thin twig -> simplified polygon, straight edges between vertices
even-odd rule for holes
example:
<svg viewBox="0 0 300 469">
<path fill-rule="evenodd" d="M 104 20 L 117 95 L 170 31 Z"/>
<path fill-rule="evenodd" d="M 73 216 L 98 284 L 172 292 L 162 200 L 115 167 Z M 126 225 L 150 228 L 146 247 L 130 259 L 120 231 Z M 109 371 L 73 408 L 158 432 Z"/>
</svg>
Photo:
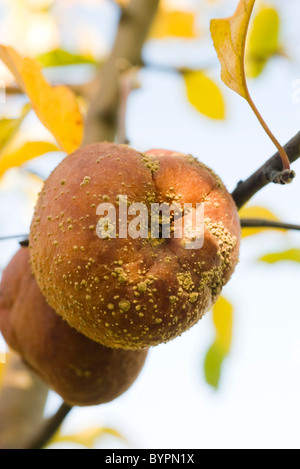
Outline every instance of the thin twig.
<svg viewBox="0 0 300 469">
<path fill-rule="evenodd" d="M 234 191 L 233 190 L 232 196 L 235 201 L 237 206 L 239 209 L 253 197 L 254 195 L 271 182 L 279 184 L 285 184 L 291 182 L 295 175 L 294 171 L 282 171 L 282 161 L 278 152 L 272 157 L 262 166 L 246 180 L 239 183 Z M 300 156 L 300 132 L 298 132 L 284 147 L 291 163 L 295 162 Z"/>
<path fill-rule="evenodd" d="M 276 229 L 293 230 L 300 231 L 300 225 L 291 224 L 287 223 L 272 221 L 273 220 L 258 219 L 252 218 L 254 219 L 241 218 L 240 223 L 241 221 L 241 227 L 244 228 L 269 228 Z"/>
<path fill-rule="evenodd" d="M 65 418 L 70 412 L 72 409 L 72 407 L 65 403 L 63 403 L 54 416 L 50 418 L 44 423 L 44 427 L 38 431 L 37 435 L 32 441 L 29 445 L 27 449 L 43 449 L 44 447 L 50 440 L 55 434 L 61 425 Z"/>
<path fill-rule="evenodd" d="M 0 241 L 4 241 L 23 238 L 26 239 L 28 239 L 28 234 L 18 234 L 20 235 L 16 235 L 2 236 L 0 237 Z"/>
</svg>

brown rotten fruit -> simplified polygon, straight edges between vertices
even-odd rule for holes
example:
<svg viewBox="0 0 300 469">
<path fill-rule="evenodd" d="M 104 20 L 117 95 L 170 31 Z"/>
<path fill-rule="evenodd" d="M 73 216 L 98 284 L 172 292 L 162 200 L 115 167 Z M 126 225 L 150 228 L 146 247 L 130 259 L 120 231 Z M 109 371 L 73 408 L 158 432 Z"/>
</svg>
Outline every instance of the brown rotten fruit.
<svg viewBox="0 0 300 469">
<path fill-rule="evenodd" d="M 4 272 L 0 288 L 0 329 L 9 346 L 21 355 L 26 363 L 38 373 L 42 379 L 68 403 L 72 405 L 85 406 L 94 405 L 111 401 L 127 390 L 136 379 L 143 366 L 148 351 L 129 351 L 109 349 L 88 339 L 72 328 L 48 306 L 43 297 L 30 270 L 28 249 L 22 248 L 14 257 Z"/>
<path fill-rule="evenodd" d="M 155 150 L 142 154 L 127 146 L 108 143 L 97 143 L 80 149 L 63 160 L 48 178 L 39 197 L 32 222 L 30 238 L 31 264 L 37 281 L 48 303 L 73 327 L 91 339 L 108 347 L 138 350 L 169 341 L 191 327 L 210 309 L 233 272 L 238 260 L 240 236 L 240 222 L 234 201 L 219 178 L 208 168 L 191 156 L 163 150 Z M 117 237 L 98 237 L 102 219 L 97 213 L 97 206 L 103 202 L 113 204 L 117 212 L 117 221 L 120 217 L 119 208 L 126 195 L 128 208 L 134 203 L 143 203 L 150 211 L 151 203 L 204 204 L 204 243 L 202 249 L 186 249 L 187 237 L 158 239 L 151 236 L 151 231 L 147 238 Z M 128 223 L 133 222 L 134 216 L 128 216 Z M 104 230 L 111 230 L 108 223 Z"/>
</svg>

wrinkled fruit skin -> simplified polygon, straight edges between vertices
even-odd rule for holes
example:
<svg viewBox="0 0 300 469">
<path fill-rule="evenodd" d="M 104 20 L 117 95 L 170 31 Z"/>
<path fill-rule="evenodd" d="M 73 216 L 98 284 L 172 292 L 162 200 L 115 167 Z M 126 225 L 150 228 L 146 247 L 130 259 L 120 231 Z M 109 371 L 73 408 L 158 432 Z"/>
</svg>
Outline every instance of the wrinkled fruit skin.
<svg viewBox="0 0 300 469">
<path fill-rule="evenodd" d="M 126 391 L 133 383 L 139 374 L 145 362 L 147 351 L 139 352 L 109 349 L 88 339 L 73 329 L 47 305 L 30 271 L 28 249 L 22 248 L 17 253 L 4 272 L 0 287 L 0 329 L 9 346 L 22 356 L 25 362 L 36 371 L 39 376 L 70 405 L 83 406 L 95 405 L 111 401 Z"/>
<path fill-rule="evenodd" d="M 142 154 L 127 146 L 108 143 L 98 143 L 83 148 L 65 158 L 49 177 L 39 197 L 32 223 L 30 239 L 31 265 L 39 286 L 49 305 L 73 327 L 91 339 L 108 347 L 136 350 L 147 348 L 175 338 L 195 324 L 210 308 L 231 276 L 238 261 L 240 237 L 240 222 L 234 201 L 219 178 L 210 170 L 191 156 L 162 150 L 155 150 Z M 128 204 L 145 203 L 150 212 L 151 203 L 204 203 L 205 228 L 204 244 L 201 249 L 185 250 L 185 239 L 141 239 L 100 239 L 97 235 L 96 228 L 100 218 L 96 213 L 98 204 L 108 201 L 116 206 L 118 219 L 118 195 L 128 196 Z"/>
</svg>

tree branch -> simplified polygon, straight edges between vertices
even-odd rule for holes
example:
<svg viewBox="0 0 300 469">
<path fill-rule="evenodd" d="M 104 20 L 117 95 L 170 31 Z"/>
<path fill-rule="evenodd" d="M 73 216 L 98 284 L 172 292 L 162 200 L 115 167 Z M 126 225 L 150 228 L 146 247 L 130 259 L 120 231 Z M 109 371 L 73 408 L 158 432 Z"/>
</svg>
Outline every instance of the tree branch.
<svg viewBox="0 0 300 469">
<path fill-rule="evenodd" d="M 42 429 L 40 429 L 36 437 L 32 440 L 27 449 L 42 449 L 49 441 L 55 434 L 61 425 L 65 418 L 69 413 L 72 409 L 72 407 L 65 403 L 63 403 L 55 415 L 47 420 L 44 425 Z"/>
<path fill-rule="evenodd" d="M 291 224 L 269 220 L 261 219 L 249 219 L 243 218 L 239 221 L 241 222 L 241 227 L 244 228 L 267 228 L 278 229 L 293 230 L 300 231 L 300 225 Z"/>
<path fill-rule="evenodd" d="M 254 195 L 271 182 L 279 184 L 286 184 L 292 181 L 295 176 L 294 171 L 282 171 L 282 161 L 278 152 L 245 181 L 241 181 L 233 192 L 232 196 L 236 203 L 236 204 L 239 209 L 254 196 Z M 300 131 L 284 146 L 291 163 L 296 161 L 300 156 Z"/>
<path fill-rule="evenodd" d="M 118 30 L 114 46 L 111 54 L 105 65 L 101 68 L 98 78 L 98 86 L 92 98 L 86 121 L 86 130 L 83 144 L 104 141 L 114 141 L 118 122 L 118 115 L 120 95 L 120 84 L 119 80 L 120 74 L 124 68 L 124 64 L 132 66 L 138 66 L 141 62 L 141 52 L 149 30 L 159 4 L 159 0 L 131 0 L 130 4 L 122 12 Z"/>
</svg>

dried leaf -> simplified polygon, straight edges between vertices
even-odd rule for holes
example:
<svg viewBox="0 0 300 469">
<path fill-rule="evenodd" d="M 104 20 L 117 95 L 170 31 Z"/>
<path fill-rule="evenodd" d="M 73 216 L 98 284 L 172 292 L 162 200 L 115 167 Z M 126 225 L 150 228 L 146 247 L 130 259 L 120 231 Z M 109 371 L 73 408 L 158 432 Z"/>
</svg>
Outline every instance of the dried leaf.
<svg viewBox="0 0 300 469">
<path fill-rule="evenodd" d="M 38 117 L 48 130 L 53 134 L 61 148 L 68 153 L 72 152 L 80 146 L 83 136 L 83 119 L 74 93 L 67 86 L 59 86 L 53 87 L 47 82 L 43 75 L 39 64 L 33 59 L 21 57 L 13 48 L 1 45 L 0 48 L 0 58 L 6 65 L 12 73 L 21 89 L 27 94 Z"/>
<path fill-rule="evenodd" d="M 285 150 L 280 144 L 275 137 L 260 114 L 251 97 L 247 86 L 245 68 L 245 51 L 247 35 L 251 16 L 254 6 L 256 0 L 240 0 L 237 8 L 235 12 L 231 17 L 223 19 L 215 19 L 211 21 L 211 33 L 216 51 L 218 55 L 221 66 L 221 77 L 225 84 L 234 91 L 246 99 L 263 128 L 278 150 L 282 160 L 284 170 L 290 170 L 290 162 Z"/>
<path fill-rule="evenodd" d="M 225 84 L 234 91 L 246 99 L 248 99 L 248 94 L 245 72 L 245 50 L 247 33 L 252 12 L 255 4 L 255 0 L 241 0 L 238 5 L 237 9 L 233 16 L 225 19 L 215 19 L 211 21 L 211 33 L 221 66 L 221 77 Z"/>
<path fill-rule="evenodd" d="M 215 82 L 210 79 L 203 71 L 188 71 L 184 73 L 184 78 L 186 86 L 188 98 L 191 104 L 201 113 L 210 118 L 220 120 L 225 119 L 225 102 L 221 91 Z"/>
</svg>

